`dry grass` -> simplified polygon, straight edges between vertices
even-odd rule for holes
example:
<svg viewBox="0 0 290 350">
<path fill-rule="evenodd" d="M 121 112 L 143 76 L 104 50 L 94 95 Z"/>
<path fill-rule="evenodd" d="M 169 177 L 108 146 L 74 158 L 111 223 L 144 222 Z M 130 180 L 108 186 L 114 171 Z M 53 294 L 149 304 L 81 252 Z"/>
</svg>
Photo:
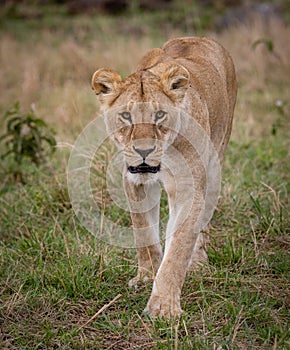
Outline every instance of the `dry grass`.
<svg viewBox="0 0 290 350">
<path fill-rule="evenodd" d="M 94 40 L 84 41 L 72 36 L 65 36 L 60 40 L 55 39 L 55 34 L 44 30 L 39 37 L 32 42 L 27 41 L 23 43 L 9 34 L 2 35 L 0 45 L 0 88 L 3 92 L 0 97 L 0 102 L 2 113 L 17 99 L 23 107 L 27 108 L 34 102 L 38 113 L 59 130 L 59 134 L 69 139 L 84 127 L 86 123 L 94 117 L 96 109 L 95 99 L 90 87 L 90 78 L 95 69 L 99 67 L 111 67 L 125 75 L 132 71 L 140 58 L 149 48 L 162 43 L 162 37 L 158 40 L 146 37 L 142 37 L 137 40 L 134 36 L 125 37 L 116 33 L 105 36 L 103 32 L 97 32 Z M 267 133 L 272 122 L 272 110 L 275 106 L 276 101 L 281 100 L 289 109 L 290 83 L 289 73 L 290 63 L 290 48 L 288 44 L 290 33 L 290 28 L 281 21 L 277 19 L 270 20 L 266 23 L 258 18 L 249 24 L 238 26 L 218 35 L 212 33 L 208 34 L 222 43 L 230 52 L 235 62 L 240 87 L 236 115 L 236 125 L 234 129 L 233 138 L 247 139 L 261 134 L 261 127 Z M 254 43 L 261 38 L 273 42 L 274 51 L 269 51 L 266 45 L 262 43 L 253 48 Z M 264 106 L 255 106 L 259 94 L 259 101 Z"/>
<path fill-rule="evenodd" d="M 289 114 L 290 102 L 290 75 L 286 73 L 290 71 L 290 48 L 288 44 L 290 32 L 290 28 L 277 18 L 270 19 L 266 22 L 258 18 L 254 18 L 251 22 L 229 30 L 215 37 L 219 41 L 230 51 L 235 63 L 239 84 L 238 100 L 235 114 L 235 118 L 232 139 L 246 142 L 254 138 L 264 137 L 271 132 L 272 125 L 275 121 L 273 117 L 277 101 L 282 101 L 283 105 L 282 109 L 285 114 Z M 262 43 L 255 47 L 255 43 L 259 40 L 265 40 L 273 43 L 273 51 L 269 50 L 266 44 Z"/>
<path fill-rule="evenodd" d="M 131 71 L 143 53 L 153 44 L 147 38 L 137 41 L 133 38 L 126 38 L 118 35 L 111 40 L 99 38 L 93 41 L 83 43 L 73 38 L 65 38 L 60 42 L 56 42 L 55 37 L 45 30 L 36 42 L 22 42 L 8 35 L 3 35 L 0 44 L 0 63 L 1 67 L 0 80 L 0 90 L 6 92 L 1 94 L 0 98 L 1 112 L 7 110 L 15 101 L 19 101 L 21 106 L 28 108 L 34 103 L 38 114 L 52 124 L 57 129 L 59 134 L 67 138 L 75 137 L 77 132 L 81 131 L 88 121 L 94 118 L 96 111 L 96 102 L 90 86 L 92 73 L 99 67 L 113 67 L 125 75 Z"/>
<path fill-rule="evenodd" d="M 108 38 L 104 33 L 96 33 L 96 39 L 88 41 L 83 41 L 73 37 L 65 37 L 61 40 L 56 40 L 52 33 L 44 30 L 40 37 L 34 42 L 22 42 L 10 35 L 2 35 L 0 46 L 0 88 L 3 92 L 0 97 L 1 112 L 6 111 L 17 99 L 25 109 L 34 104 L 39 115 L 52 124 L 63 138 L 71 141 L 89 120 L 93 119 L 96 111 L 96 102 L 90 87 L 91 75 L 97 67 L 111 67 L 125 75 L 131 72 L 140 58 L 149 48 L 162 43 L 162 37 L 158 40 L 141 36 L 137 41 L 135 37 L 115 34 Z M 290 61 L 290 48 L 288 44 L 290 33 L 290 28 L 276 18 L 266 23 L 258 18 L 250 24 L 237 27 L 218 35 L 210 34 L 224 45 L 230 52 L 234 59 L 239 81 L 239 97 L 237 105 L 233 139 L 245 140 L 267 134 L 272 126 L 272 112 L 277 101 L 282 101 L 284 110 L 289 111 L 290 81 L 289 75 Z M 261 38 L 273 42 L 273 51 L 269 51 L 266 45 L 262 43 L 253 48 L 254 43 Z M 261 105 L 256 106 L 257 99 Z"/>
</svg>

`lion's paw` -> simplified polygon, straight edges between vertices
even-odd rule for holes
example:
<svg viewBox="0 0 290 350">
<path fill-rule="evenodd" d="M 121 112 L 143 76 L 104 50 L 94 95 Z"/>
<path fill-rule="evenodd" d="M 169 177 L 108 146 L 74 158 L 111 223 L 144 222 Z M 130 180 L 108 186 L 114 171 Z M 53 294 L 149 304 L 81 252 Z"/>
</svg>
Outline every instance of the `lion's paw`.
<svg viewBox="0 0 290 350">
<path fill-rule="evenodd" d="M 130 280 L 128 284 L 130 288 L 133 288 L 133 286 L 136 290 L 138 286 L 138 284 L 143 283 L 145 283 L 149 281 L 152 281 L 153 278 L 147 275 L 143 276 L 145 275 L 136 274 L 138 275 L 136 276 Z"/>
<path fill-rule="evenodd" d="M 159 296 L 155 295 L 157 296 L 151 296 L 149 301 L 148 302 L 146 307 L 143 312 L 144 314 L 148 314 L 153 317 L 163 317 L 169 319 L 167 318 L 174 317 L 179 317 L 183 312 L 183 311 L 180 306 L 180 302 L 172 301 L 168 296 L 164 297 Z"/>
</svg>

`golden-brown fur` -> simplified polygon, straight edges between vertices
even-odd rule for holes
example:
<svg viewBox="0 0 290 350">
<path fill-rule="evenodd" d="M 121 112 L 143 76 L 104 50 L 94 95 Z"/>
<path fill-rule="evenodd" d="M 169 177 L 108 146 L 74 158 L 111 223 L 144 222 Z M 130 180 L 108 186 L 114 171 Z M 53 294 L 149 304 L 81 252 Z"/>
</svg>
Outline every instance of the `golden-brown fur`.
<svg viewBox="0 0 290 350">
<path fill-rule="evenodd" d="M 209 165 L 212 159 L 208 146 L 210 139 L 221 163 L 230 136 L 237 89 L 234 67 L 231 58 L 224 48 L 214 41 L 206 38 L 192 37 L 169 40 L 161 49 L 152 49 L 142 58 L 135 72 L 123 80 L 115 71 L 108 69 L 98 69 L 92 77 L 92 85 L 99 99 L 104 114 L 108 132 L 123 153 L 125 164 L 123 177 L 124 186 L 131 212 L 138 258 L 138 274 L 129 284 L 135 286 L 139 279 L 154 277 L 153 290 L 145 310 L 154 316 L 180 315 L 180 295 L 186 272 L 192 265 L 206 259 L 203 236 L 200 231 L 203 227 L 200 221 L 209 206 L 206 199 L 207 178 L 211 176 Z M 157 181 L 162 183 L 168 195 L 170 214 L 166 236 L 165 252 L 163 256 L 159 238 L 159 196 Z M 144 160 L 151 169 L 156 169 L 151 173 L 133 173 Z M 195 127 L 187 126 L 187 119 L 182 117 L 183 112 L 187 114 Z"/>
</svg>

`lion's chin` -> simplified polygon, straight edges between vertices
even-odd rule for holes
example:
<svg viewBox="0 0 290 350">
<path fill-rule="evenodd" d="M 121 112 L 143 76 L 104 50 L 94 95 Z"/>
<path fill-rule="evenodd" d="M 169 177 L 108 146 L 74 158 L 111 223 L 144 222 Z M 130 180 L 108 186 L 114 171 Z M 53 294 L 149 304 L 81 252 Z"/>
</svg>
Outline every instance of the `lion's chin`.
<svg viewBox="0 0 290 350">
<path fill-rule="evenodd" d="M 127 167 L 128 171 L 132 174 L 155 174 L 160 171 L 161 165 L 159 164 L 156 166 L 150 166 L 144 162 L 136 166 L 129 166 Z"/>
<path fill-rule="evenodd" d="M 132 173 L 128 171 L 126 176 L 129 181 L 130 182 L 135 185 L 142 185 L 154 183 L 159 181 L 159 174 L 158 172 L 154 173 L 150 172 L 138 173 Z"/>
</svg>

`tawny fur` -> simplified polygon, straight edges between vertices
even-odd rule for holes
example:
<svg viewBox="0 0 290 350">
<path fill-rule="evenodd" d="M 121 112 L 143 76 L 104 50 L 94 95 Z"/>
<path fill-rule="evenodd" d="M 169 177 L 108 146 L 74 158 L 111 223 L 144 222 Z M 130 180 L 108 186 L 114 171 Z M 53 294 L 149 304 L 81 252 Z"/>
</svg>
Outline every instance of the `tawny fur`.
<svg viewBox="0 0 290 350">
<path fill-rule="evenodd" d="M 103 68 L 96 71 L 92 79 L 92 86 L 97 95 L 104 113 L 108 132 L 123 153 L 125 165 L 136 166 L 142 162 L 142 156 L 136 150 L 152 150 L 145 160 L 152 168 L 161 163 L 161 170 L 155 174 L 132 174 L 124 167 L 124 187 L 130 207 L 138 258 L 138 274 L 129 284 L 136 285 L 140 279 L 154 278 L 153 290 L 145 311 L 154 316 L 176 316 L 180 314 L 180 296 L 186 273 L 188 269 L 207 259 L 203 236 L 197 223 L 201 213 L 206 210 L 208 204 L 205 199 L 207 170 L 204 164 L 205 160 L 210 164 L 211 156 L 207 154 L 207 144 L 201 145 L 204 149 L 203 161 L 189 140 L 181 135 L 186 128 L 172 111 L 183 110 L 198 124 L 211 141 L 221 163 L 230 136 L 237 89 L 234 66 L 231 58 L 225 49 L 215 41 L 205 38 L 192 37 L 169 40 L 161 49 L 153 49 L 146 53 L 139 63 L 135 72 L 123 80 L 115 71 Z M 148 193 L 158 193 L 156 185 L 158 181 L 162 183 L 167 193 L 170 211 L 164 255 L 159 241 L 159 202 L 152 206 L 144 196 Z M 194 183 L 194 188 L 183 168 L 178 154 L 182 154 Z M 166 112 L 165 117 L 160 121 L 153 118 L 157 111 Z M 165 163 L 181 169 L 177 176 L 172 173 L 172 168 Z M 194 205 L 187 209 L 192 200 Z M 137 207 L 142 202 L 143 207 Z"/>
</svg>

